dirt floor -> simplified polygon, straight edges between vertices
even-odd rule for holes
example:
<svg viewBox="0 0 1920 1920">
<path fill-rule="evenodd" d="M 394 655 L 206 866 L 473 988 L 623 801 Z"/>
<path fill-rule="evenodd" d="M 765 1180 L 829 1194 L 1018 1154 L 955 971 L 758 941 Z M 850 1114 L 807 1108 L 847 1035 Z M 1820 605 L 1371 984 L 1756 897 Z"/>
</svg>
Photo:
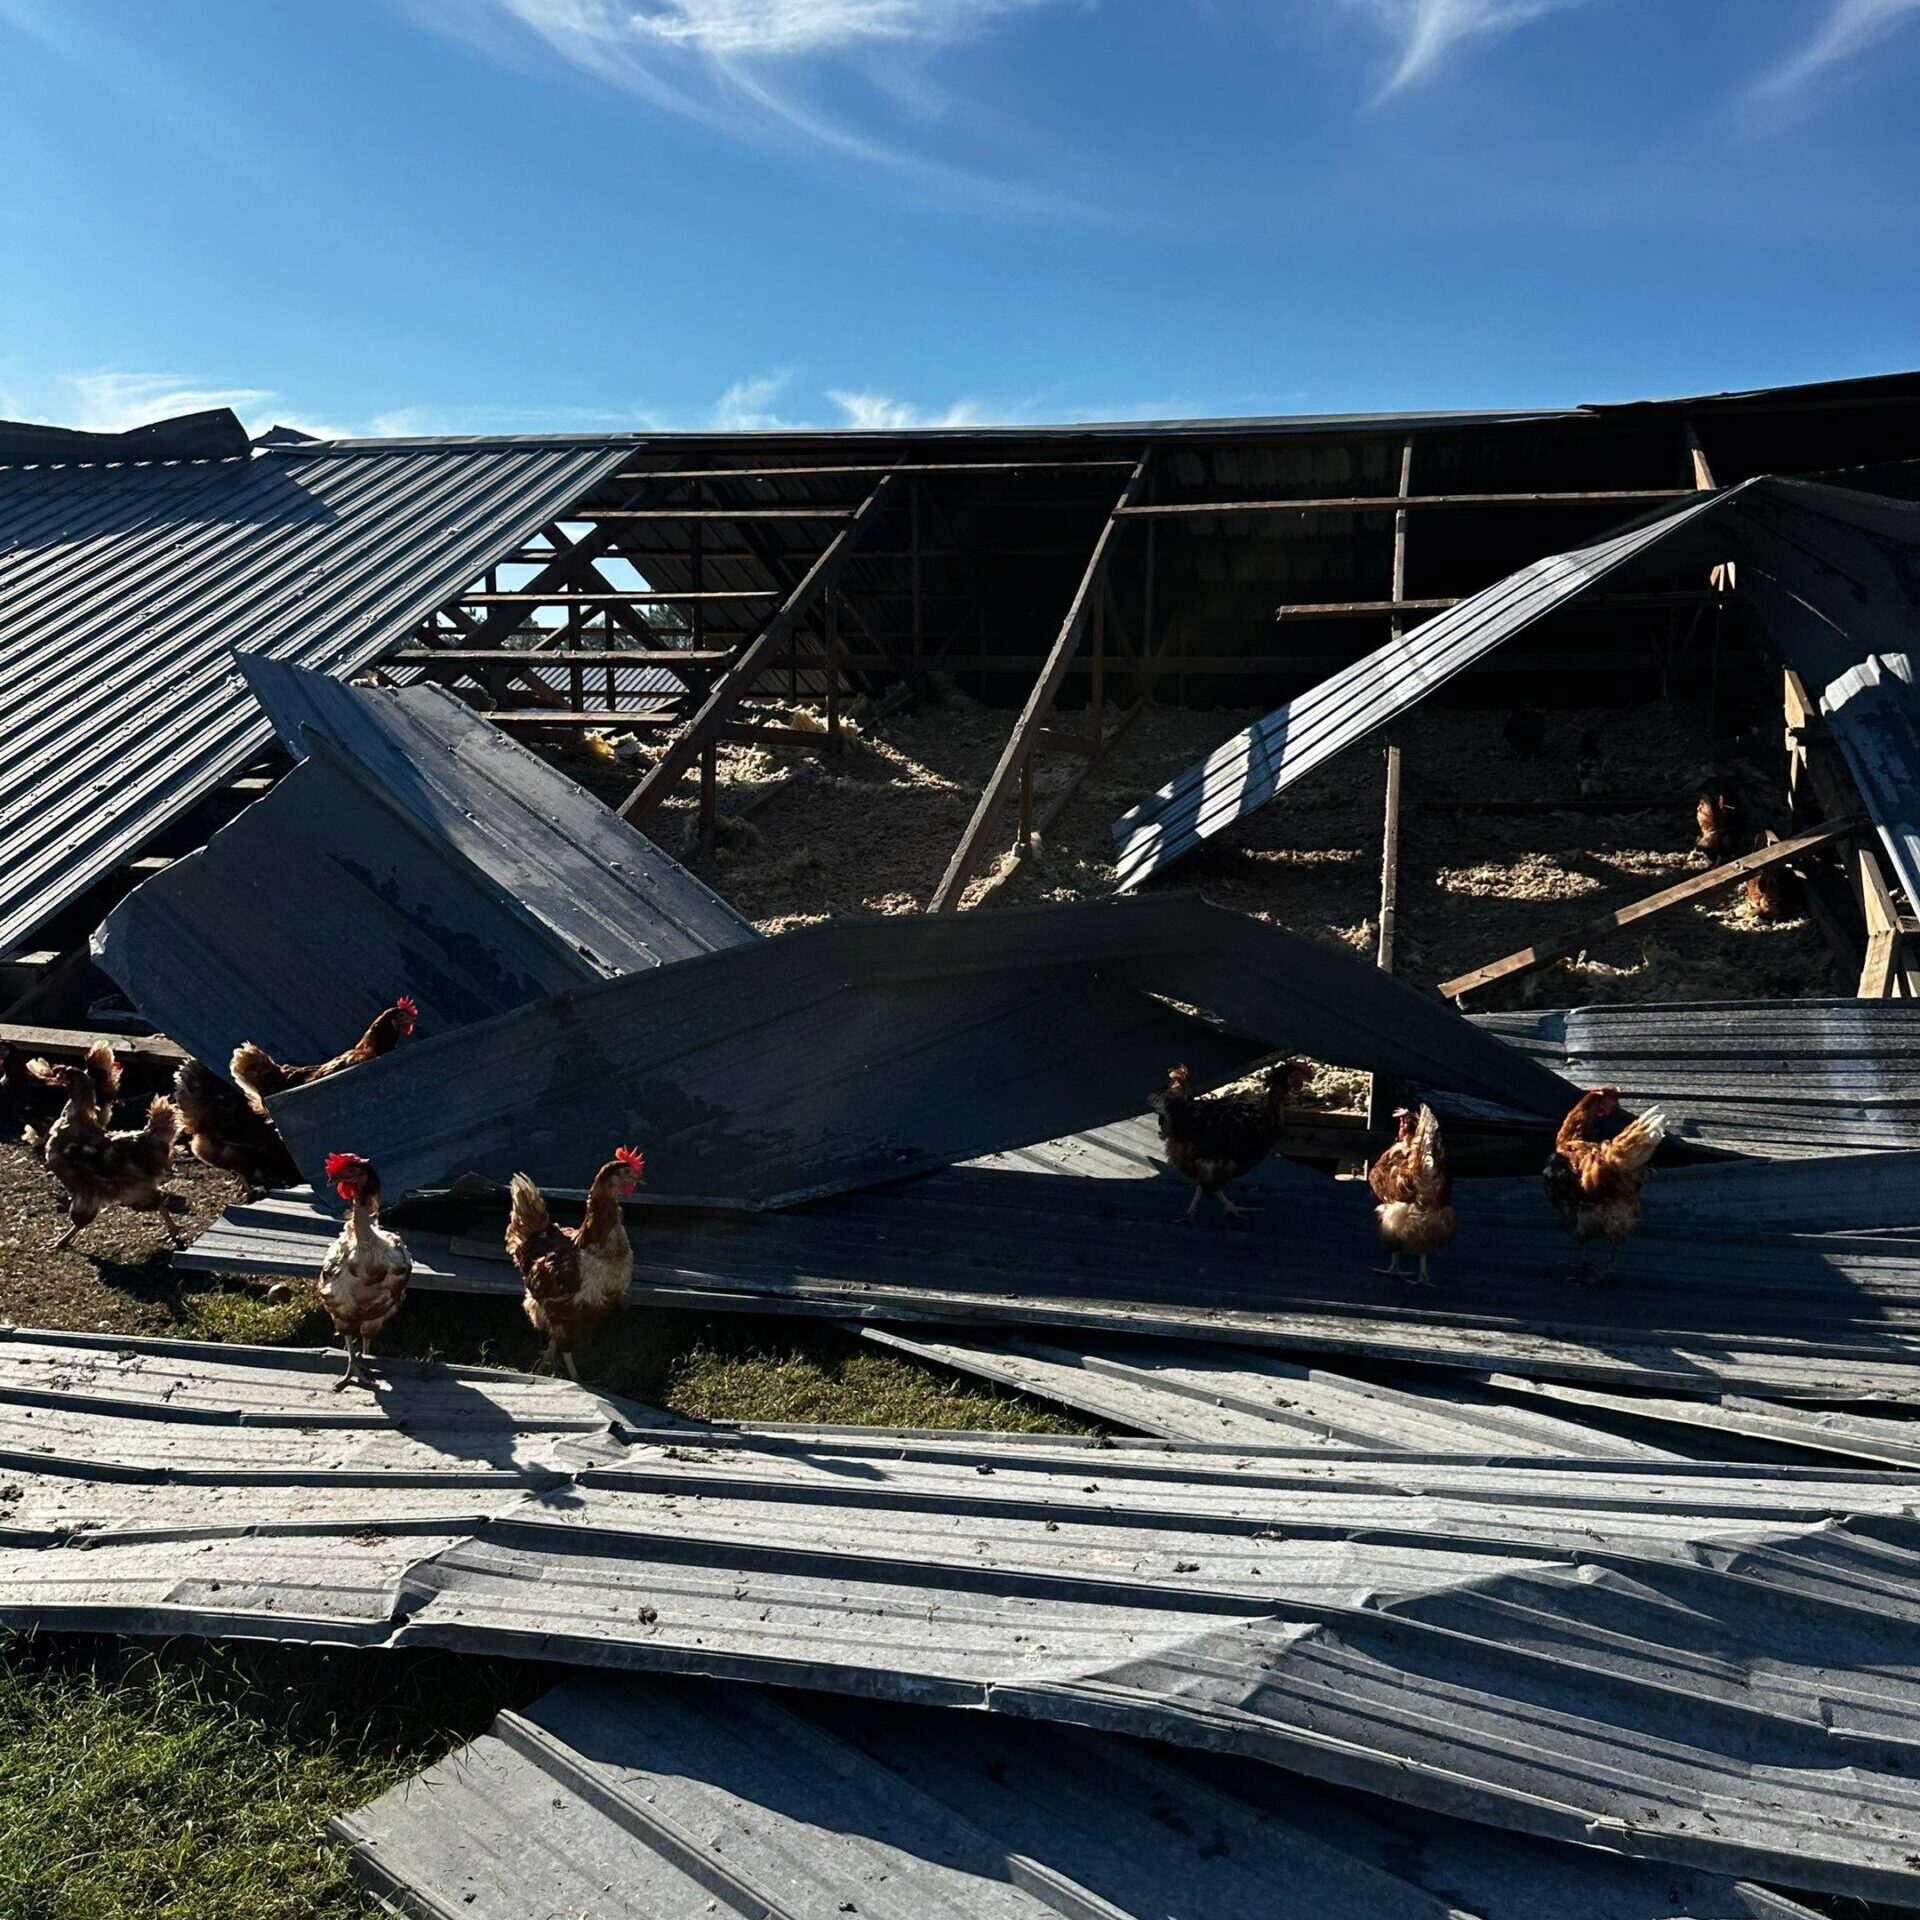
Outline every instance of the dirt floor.
<svg viewBox="0 0 1920 1920">
<path fill-rule="evenodd" d="M 1428 987 L 1516 949 L 1561 934 L 1695 871 L 1693 803 L 1712 770 L 1704 709 L 1681 701 L 1552 712 L 1543 753 L 1523 761 L 1501 739 L 1505 712 L 1425 705 L 1403 727 L 1403 807 L 1396 970 Z M 926 905 L 1011 727 L 1011 716 L 961 698 L 940 709 L 867 723 L 849 751 L 774 759 L 757 748 L 721 754 L 720 843 L 706 856 L 692 849 L 693 784 L 656 820 L 655 835 L 769 934 L 842 914 L 915 912 Z M 1371 954 L 1376 939 L 1384 791 L 1380 751 L 1356 749 L 1206 846 L 1155 884 L 1197 888 L 1222 904 Z M 1793 997 L 1853 991 L 1818 926 L 1805 917 L 1763 926 L 1735 888 L 1594 941 L 1577 957 L 1498 984 L 1473 998 L 1473 1009 L 1618 1001 Z M 1254 710 L 1153 708 L 1083 782 L 1034 861 L 1011 862 L 1012 808 L 998 825 L 988 868 L 968 896 L 1007 902 L 1091 898 L 1112 890 L 1110 822 L 1259 715 Z M 1596 813 L 1580 806 L 1575 765 L 1582 733 L 1598 734 L 1609 795 L 1656 804 Z M 631 789 L 638 767 L 576 748 L 552 756 L 574 777 L 613 801 Z M 1786 829 L 1784 805 L 1767 814 L 1768 776 L 1752 765 L 1737 769 L 1758 810 L 1754 825 Z M 1043 760 L 1036 782 L 1036 814 L 1078 764 L 1060 754 Z"/>
</svg>

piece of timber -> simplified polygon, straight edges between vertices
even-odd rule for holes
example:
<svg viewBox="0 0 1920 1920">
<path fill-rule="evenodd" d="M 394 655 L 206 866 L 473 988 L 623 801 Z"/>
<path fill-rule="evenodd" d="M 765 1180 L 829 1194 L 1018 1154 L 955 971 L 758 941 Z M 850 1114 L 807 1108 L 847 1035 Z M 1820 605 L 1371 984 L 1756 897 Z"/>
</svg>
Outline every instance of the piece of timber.
<svg viewBox="0 0 1920 1920">
<path fill-rule="evenodd" d="M 389 656 L 387 664 L 415 666 L 518 666 L 534 661 L 542 665 L 594 667 L 652 665 L 725 665 L 735 658 L 734 649 L 701 649 L 652 648 L 574 649 L 543 650 L 537 654 L 517 649 L 411 648 Z"/>
<path fill-rule="evenodd" d="M 1099 458 L 1095 459 L 920 463 L 896 463 L 882 460 L 859 464 L 691 470 L 624 470 L 610 477 L 623 485 L 647 482 L 708 482 L 728 480 L 758 480 L 873 475 L 890 471 L 919 476 L 980 473 L 985 474 L 1026 471 L 1061 472 L 1124 470 L 1134 464 L 1130 458 Z"/>
<path fill-rule="evenodd" d="M 789 646 L 800 623 L 818 598 L 832 587 L 841 570 L 874 523 L 894 484 L 892 473 L 883 473 L 863 503 L 845 518 L 846 522 L 796 585 L 768 625 L 743 649 L 734 667 L 707 695 L 697 712 L 619 809 L 621 817 L 637 825 L 664 803 L 687 770 L 696 764 L 705 746 L 731 720 L 767 662 Z"/>
<path fill-rule="evenodd" d="M 1276 608 L 1274 617 L 1278 622 L 1442 611 L 1462 603 L 1458 597 L 1313 603 L 1287 603 Z M 1677 589 L 1664 591 L 1591 595 L 1585 602 L 1586 608 L 1643 609 L 1691 605 L 1712 605 L 1722 597 L 1711 590 Z"/>
<path fill-rule="evenodd" d="M 1121 509 L 1135 502 L 1144 486 L 1151 450 L 1142 453 L 1094 545 L 1069 610 L 927 910 L 946 913 L 957 910 L 995 818 L 1011 792 L 1031 747 L 1031 738 L 1051 706 L 1090 617 L 1103 580 Z"/>
<path fill-rule="evenodd" d="M 1294 512 L 1349 513 L 1457 508 L 1655 504 L 1687 496 L 1691 489 L 1665 488 L 1587 492 L 1473 493 L 1446 495 L 1377 495 L 1146 504 L 1123 509 L 1126 518 L 1179 517 L 1240 513 L 1276 514 Z"/>
<path fill-rule="evenodd" d="M 1862 826 L 1856 817 L 1828 823 L 1688 878 L 1605 916 L 1586 922 L 1559 939 L 1526 948 L 1440 984 L 1440 994 L 1455 1000 L 1476 989 L 1577 951 L 1590 939 L 1639 922 L 1694 899 L 1733 884 L 1758 871 L 1849 837 Z"/>
<path fill-rule="evenodd" d="M 167 1065 L 178 1063 L 188 1058 L 184 1050 L 162 1035 L 141 1036 L 0 1022 L 0 1047 L 53 1059 L 83 1059 L 90 1048 L 105 1039 L 118 1055 Z"/>
</svg>

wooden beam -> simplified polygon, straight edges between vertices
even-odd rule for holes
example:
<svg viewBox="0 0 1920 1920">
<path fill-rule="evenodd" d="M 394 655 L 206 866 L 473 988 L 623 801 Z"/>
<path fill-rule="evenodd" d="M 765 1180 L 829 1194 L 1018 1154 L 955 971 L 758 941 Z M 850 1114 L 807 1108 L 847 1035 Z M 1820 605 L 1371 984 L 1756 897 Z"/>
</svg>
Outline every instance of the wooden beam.
<svg viewBox="0 0 1920 1920">
<path fill-rule="evenodd" d="M 773 619 L 742 651 L 731 671 L 711 690 L 690 722 L 622 805 L 620 814 L 632 823 L 644 820 L 663 803 L 706 745 L 733 716 L 767 661 L 789 649 L 793 636 L 819 596 L 832 587 L 841 569 L 875 522 L 894 482 L 892 473 L 882 473 L 867 497 L 790 592 Z"/>
<path fill-rule="evenodd" d="M 1478 988 L 1575 952 L 1593 939 L 1741 881 L 1753 873 L 1851 836 L 1861 824 L 1857 818 L 1844 818 L 1774 843 L 1670 886 L 1599 919 L 1585 923 L 1564 938 L 1524 949 L 1440 984 L 1441 995 L 1457 999 Z"/>
<path fill-rule="evenodd" d="M 842 476 L 869 476 L 891 471 L 905 476 L 1005 473 L 1027 471 L 1049 472 L 1100 472 L 1131 469 L 1131 458 L 1108 459 L 1040 460 L 933 463 L 895 463 L 884 460 L 861 464 L 726 469 L 641 471 L 623 470 L 610 479 L 627 484 L 654 481 L 683 481 L 764 480 Z"/>
<path fill-rule="evenodd" d="M 658 648 L 608 649 L 566 649 L 530 655 L 521 650 L 412 648 L 389 656 L 388 664 L 469 667 L 525 665 L 531 659 L 548 666 L 569 663 L 590 667 L 637 665 L 725 665 L 737 657 L 735 649 L 713 650 Z"/>
<path fill-rule="evenodd" d="M 1913 982 L 1903 967 L 1903 944 L 1910 934 L 1911 924 L 1902 920 L 1874 849 L 1864 846 L 1857 850 L 1858 879 L 1867 932 L 1867 952 L 1856 995 L 1862 999 L 1889 1000 L 1898 997 L 1903 987 L 1911 994 Z"/>
<path fill-rule="evenodd" d="M 579 728 L 618 727 L 622 728 L 671 727 L 680 724 L 680 716 L 670 711 L 570 710 L 534 707 L 488 711 L 479 716 L 496 726 L 506 728 Z"/>
<path fill-rule="evenodd" d="M 581 516 L 595 522 L 640 521 L 691 522 L 794 520 L 819 522 L 851 519 L 859 509 L 839 505 L 814 507 L 673 507 L 634 509 L 622 508 L 595 508 Z"/>
<path fill-rule="evenodd" d="M 1151 450 L 1142 453 L 1098 536 L 1062 625 L 929 906 L 929 912 L 955 912 L 979 858 L 988 831 L 1019 776 L 1030 749 L 1031 736 L 1042 722 L 1064 680 L 1067 665 L 1077 647 L 1105 575 L 1121 511 L 1135 501 L 1145 481 Z"/>
<path fill-rule="evenodd" d="M 1420 599 L 1398 599 L 1325 603 L 1288 603 L 1275 609 L 1275 620 L 1293 621 L 1441 611 L 1460 604 L 1464 596 Z M 1713 604 L 1722 596 L 1710 589 L 1680 589 L 1654 592 L 1590 593 L 1581 598 L 1582 609 L 1598 606 L 1639 609 Z"/>
<path fill-rule="evenodd" d="M 543 592 L 521 591 L 481 591 L 459 595 L 461 605 L 522 604 L 539 606 L 588 604 L 609 606 L 777 599 L 782 597 L 777 589 L 754 589 L 682 591 L 648 589 L 631 591 L 582 591 L 559 589 Z"/>
<path fill-rule="evenodd" d="M 1476 508 L 1653 504 L 1688 497 L 1690 488 L 1662 488 L 1602 491 L 1451 494 L 1403 498 L 1399 494 L 1134 505 L 1124 511 L 1124 518 L 1164 518 L 1243 513 L 1343 513 Z"/>
<path fill-rule="evenodd" d="M 168 1066 L 177 1065 L 188 1057 L 184 1049 L 163 1036 L 140 1036 L 12 1023 L 0 1023 L 0 1046 L 51 1059 L 77 1060 L 84 1058 L 89 1048 L 103 1039 L 109 1041 L 117 1055 Z"/>
</svg>

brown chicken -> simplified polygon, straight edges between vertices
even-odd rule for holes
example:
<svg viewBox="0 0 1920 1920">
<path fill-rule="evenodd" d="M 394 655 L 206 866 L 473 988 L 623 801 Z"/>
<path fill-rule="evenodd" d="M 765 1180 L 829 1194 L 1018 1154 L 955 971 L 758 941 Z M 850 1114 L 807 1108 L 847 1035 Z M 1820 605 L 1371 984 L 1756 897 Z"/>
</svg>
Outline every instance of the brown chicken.
<svg viewBox="0 0 1920 1920">
<path fill-rule="evenodd" d="M 109 1132 L 110 1112 L 99 1102 L 91 1053 L 88 1065 L 52 1065 L 43 1059 L 30 1060 L 27 1071 L 44 1084 L 64 1091 L 66 1103 L 46 1136 L 46 1165 L 69 1195 L 69 1226 L 52 1250 L 63 1250 L 106 1206 L 117 1205 L 144 1212 L 159 1212 L 168 1238 L 176 1245 L 182 1243 L 170 1213 L 186 1210 L 187 1201 L 164 1187 L 180 1125 L 178 1112 L 164 1096 L 153 1099 L 143 1129 Z"/>
<path fill-rule="evenodd" d="M 1584 1253 L 1579 1277 L 1590 1282 L 1607 1278 L 1623 1244 L 1640 1222 L 1642 1191 L 1655 1153 L 1667 1130 L 1664 1110 L 1652 1107 L 1608 1140 L 1593 1139 L 1593 1132 L 1620 1112 L 1618 1088 L 1603 1085 L 1585 1093 L 1562 1122 L 1542 1177 L 1549 1202 L 1568 1219 Z M 1597 1274 L 1586 1251 L 1594 1240 L 1605 1241 L 1608 1252 Z"/>
<path fill-rule="evenodd" d="M 550 1371 L 563 1364 L 571 1378 L 579 1378 L 573 1354 L 627 1297 L 633 1275 L 633 1257 L 620 1202 L 644 1182 L 644 1157 L 637 1150 L 621 1146 L 593 1177 L 580 1227 L 570 1229 L 553 1224 L 544 1197 L 535 1183 L 522 1172 L 511 1180 L 511 1213 L 505 1234 L 506 1247 L 523 1280 L 523 1309 L 530 1324 L 549 1341 L 541 1363 Z"/>
<path fill-rule="evenodd" d="M 346 1346 L 347 1367 L 335 1390 L 367 1378 L 365 1371 L 371 1341 L 401 1306 L 411 1275 L 412 1260 L 402 1240 L 379 1225 L 380 1185 L 376 1170 L 363 1156 L 332 1152 L 325 1161 L 325 1174 L 350 1209 L 347 1222 L 325 1257 L 317 1284 L 319 1298 Z"/>
<path fill-rule="evenodd" d="M 252 1194 L 292 1185 L 299 1180 L 298 1172 L 274 1125 L 245 1096 L 203 1063 L 189 1058 L 175 1072 L 174 1095 L 190 1150 L 204 1164 L 239 1176 Z"/>
<path fill-rule="evenodd" d="M 1703 791 L 1696 802 L 1697 837 L 1694 852 L 1704 856 L 1711 866 L 1736 857 L 1747 837 L 1747 822 L 1744 808 L 1736 796 L 1723 786 Z"/>
<path fill-rule="evenodd" d="M 1191 1090 L 1189 1069 L 1181 1064 L 1170 1069 L 1165 1088 L 1153 1099 L 1168 1164 L 1195 1184 L 1185 1218 L 1194 1219 L 1202 1194 L 1216 1194 L 1229 1216 L 1238 1217 L 1249 1211 L 1233 1203 L 1223 1189 L 1261 1164 L 1273 1150 L 1283 1125 L 1286 1099 L 1303 1089 L 1312 1071 L 1305 1062 L 1289 1061 L 1266 1069 L 1261 1090 L 1233 1090 L 1197 1097 Z"/>
<path fill-rule="evenodd" d="M 1417 1258 L 1418 1268 L 1409 1284 L 1428 1284 L 1428 1258 L 1451 1241 L 1457 1229 L 1457 1216 L 1452 1201 L 1452 1185 L 1438 1121 L 1430 1108 L 1422 1104 L 1416 1111 L 1403 1108 L 1395 1112 L 1397 1139 L 1376 1160 L 1368 1175 L 1381 1239 L 1390 1251 L 1390 1265 L 1381 1272 L 1399 1278 L 1401 1257 Z"/>
<path fill-rule="evenodd" d="M 235 1049 L 228 1066 L 232 1079 L 263 1118 L 268 1116 L 266 1102 L 270 1097 L 300 1086 L 311 1084 L 386 1053 L 415 1030 L 419 1009 L 412 999 L 403 995 L 375 1017 L 355 1045 L 329 1060 L 315 1065 L 293 1066 L 278 1062 L 253 1042 L 244 1042 Z"/>
<path fill-rule="evenodd" d="M 1743 893 L 1752 917 L 1763 923 L 1772 924 L 1797 918 L 1803 907 L 1803 887 L 1800 879 L 1786 864 L 1776 864 L 1750 874 L 1744 884 Z M 1774 834 L 1762 831 L 1753 842 L 1753 852 L 1762 852 L 1775 843 Z"/>
<path fill-rule="evenodd" d="M 38 1158 L 44 1160 L 48 1133 L 65 1105 L 64 1087 L 45 1083 L 32 1072 L 30 1060 L 17 1049 L 0 1043 L 0 1126 L 10 1133 L 17 1127 L 19 1140 Z M 92 1084 L 95 1108 L 103 1123 L 109 1122 L 120 1090 L 121 1068 L 109 1042 L 99 1039 L 89 1048 L 84 1065 Z"/>
</svg>

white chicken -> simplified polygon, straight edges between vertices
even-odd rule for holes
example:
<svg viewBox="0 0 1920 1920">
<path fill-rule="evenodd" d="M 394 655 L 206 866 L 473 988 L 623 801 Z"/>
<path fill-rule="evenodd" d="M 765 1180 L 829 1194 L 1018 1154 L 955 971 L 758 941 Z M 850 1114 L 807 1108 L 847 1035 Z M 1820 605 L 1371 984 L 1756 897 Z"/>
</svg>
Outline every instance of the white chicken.
<svg viewBox="0 0 1920 1920">
<path fill-rule="evenodd" d="M 318 1295 L 346 1346 L 347 1367 L 334 1389 L 339 1392 L 357 1380 L 372 1384 L 364 1369 L 370 1342 L 402 1304 L 412 1270 L 412 1260 L 401 1238 L 379 1226 L 380 1185 L 376 1170 L 364 1157 L 348 1153 L 332 1153 L 325 1162 L 325 1174 L 350 1207 L 347 1222 L 325 1257 L 318 1282 Z"/>
</svg>

